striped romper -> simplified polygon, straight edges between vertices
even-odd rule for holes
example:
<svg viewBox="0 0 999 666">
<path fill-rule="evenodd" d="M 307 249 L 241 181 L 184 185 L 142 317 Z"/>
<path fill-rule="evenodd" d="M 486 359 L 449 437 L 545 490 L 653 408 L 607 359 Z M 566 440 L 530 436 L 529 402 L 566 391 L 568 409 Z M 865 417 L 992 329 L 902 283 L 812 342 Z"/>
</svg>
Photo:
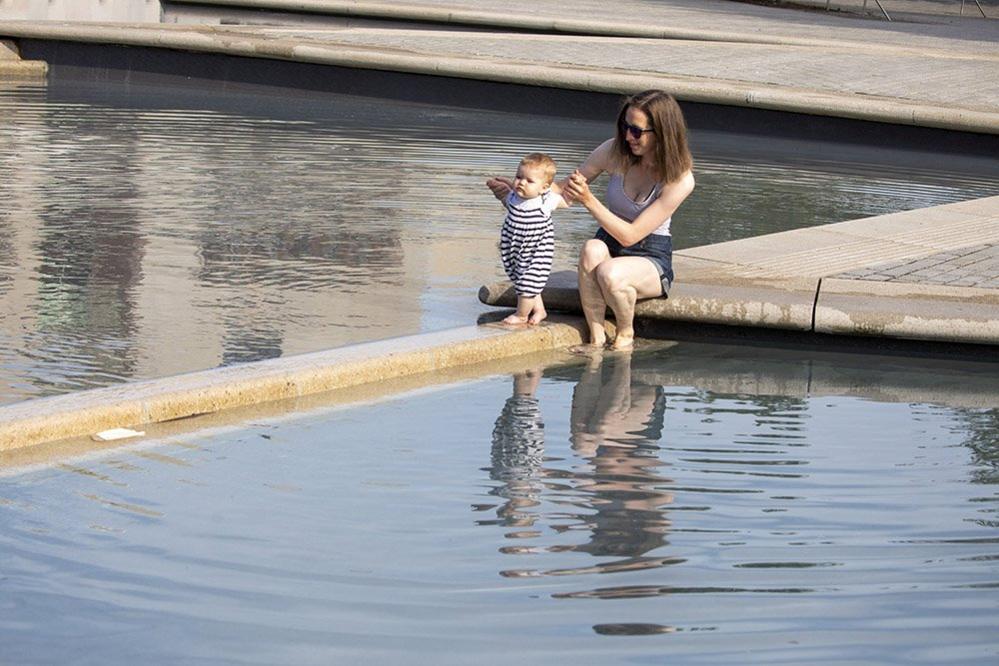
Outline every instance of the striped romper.
<svg viewBox="0 0 999 666">
<path fill-rule="evenodd" d="M 504 269 L 515 287 L 518 296 L 531 297 L 539 295 L 546 284 L 551 272 L 554 250 L 554 233 L 551 215 L 561 201 L 561 196 L 548 190 L 537 197 L 525 200 L 512 191 L 504 202 L 507 212 L 501 231 L 500 250 Z"/>
</svg>

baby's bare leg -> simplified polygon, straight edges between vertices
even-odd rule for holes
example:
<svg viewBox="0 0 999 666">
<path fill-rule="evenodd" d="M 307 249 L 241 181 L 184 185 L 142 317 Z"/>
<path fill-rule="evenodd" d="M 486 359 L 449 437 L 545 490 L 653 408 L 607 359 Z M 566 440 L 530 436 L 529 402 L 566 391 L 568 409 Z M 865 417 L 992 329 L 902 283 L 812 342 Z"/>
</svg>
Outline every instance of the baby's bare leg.
<svg viewBox="0 0 999 666">
<path fill-rule="evenodd" d="M 528 324 L 533 326 L 539 324 L 548 316 L 541 296 L 540 294 L 534 298 L 534 305 L 528 319 Z"/>
</svg>

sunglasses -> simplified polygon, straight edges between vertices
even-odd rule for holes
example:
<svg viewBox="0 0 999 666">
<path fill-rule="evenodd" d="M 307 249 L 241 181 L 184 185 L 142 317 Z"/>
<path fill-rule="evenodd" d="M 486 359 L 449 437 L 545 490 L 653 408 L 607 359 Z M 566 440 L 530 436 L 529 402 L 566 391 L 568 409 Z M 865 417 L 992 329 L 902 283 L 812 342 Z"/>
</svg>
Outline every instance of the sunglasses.
<svg viewBox="0 0 999 666">
<path fill-rule="evenodd" d="M 622 131 L 628 134 L 630 134 L 633 139 L 640 139 L 643 134 L 649 132 L 654 132 L 654 129 L 650 128 L 642 128 L 623 121 L 621 121 L 620 126 Z"/>
</svg>

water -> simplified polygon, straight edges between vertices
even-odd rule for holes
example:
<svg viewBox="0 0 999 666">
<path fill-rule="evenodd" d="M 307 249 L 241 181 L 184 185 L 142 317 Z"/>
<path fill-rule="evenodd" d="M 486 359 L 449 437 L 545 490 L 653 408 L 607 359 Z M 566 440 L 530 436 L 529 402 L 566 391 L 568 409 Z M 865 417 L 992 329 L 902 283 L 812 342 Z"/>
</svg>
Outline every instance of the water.
<svg viewBox="0 0 999 666">
<path fill-rule="evenodd" d="M 484 309 L 476 300 L 477 286 L 502 278 L 496 245 L 503 210 L 482 185 L 487 176 L 513 172 L 521 155 L 538 149 L 550 152 L 566 171 L 608 134 L 608 123 L 440 108 L 355 97 L 283 91 L 280 95 L 234 88 L 158 87 L 53 81 L 49 87 L 9 86 L 0 93 L 0 403 L 378 339 L 471 324 Z M 703 132 L 692 135 L 699 187 L 674 219 L 675 245 L 679 248 L 996 194 L 999 161 L 899 151 L 858 149 L 838 142 L 812 143 Z M 571 268 L 579 245 L 594 232 L 594 224 L 580 208 L 558 213 L 556 268 Z"/>
<path fill-rule="evenodd" d="M 999 488 L 999 423 L 994 364 L 661 343 L 633 353 L 585 361 L 565 354 L 507 375 L 491 376 L 348 408 L 327 408 L 231 428 L 172 437 L 49 467 L 9 472 L 0 487 L 0 660 L 11 663 L 454 664 L 547 663 L 994 663 L 999 655 Z"/>
</svg>

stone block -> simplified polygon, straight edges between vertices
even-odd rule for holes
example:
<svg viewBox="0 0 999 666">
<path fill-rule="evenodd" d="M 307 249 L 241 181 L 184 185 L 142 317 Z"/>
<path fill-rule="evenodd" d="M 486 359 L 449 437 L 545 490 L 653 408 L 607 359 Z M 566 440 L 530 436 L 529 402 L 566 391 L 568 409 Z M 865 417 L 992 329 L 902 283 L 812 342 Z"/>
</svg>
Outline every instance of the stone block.
<svg viewBox="0 0 999 666">
<path fill-rule="evenodd" d="M 990 289 L 898 283 L 883 283 L 836 279 L 825 279 L 820 288 L 815 311 L 815 331 L 822 333 L 999 345 L 999 291 Z"/>
<path fill-rule="evenodd" d="M 20 53 L 16 44 L 9 40 L 0 39 L 0 61 L 7 60 L 20 60 Z"/>
</svg>

